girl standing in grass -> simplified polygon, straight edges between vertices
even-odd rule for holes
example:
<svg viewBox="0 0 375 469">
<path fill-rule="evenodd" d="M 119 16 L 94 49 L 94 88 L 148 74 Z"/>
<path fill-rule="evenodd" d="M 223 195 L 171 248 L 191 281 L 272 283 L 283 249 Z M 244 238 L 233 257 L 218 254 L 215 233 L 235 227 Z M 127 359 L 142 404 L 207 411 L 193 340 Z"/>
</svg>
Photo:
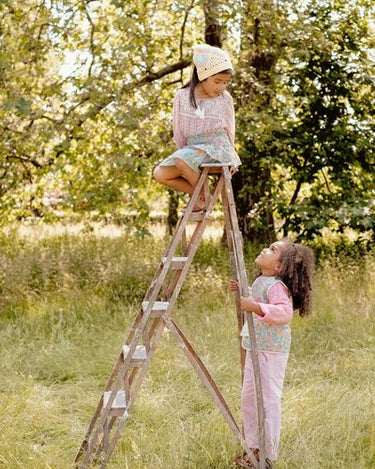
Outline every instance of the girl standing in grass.
<svg viewBox="0 0 375 469">
<path fill-rule="evenodd" d="M 173 110 L 173 129 L 174 137 L 178 150 L 161 162 L 154 170 L 154 176 L 156 181 L 168 187 L 187 193 L 192 194 L 198 182 L 200 174 L 199 166 L 204 162 L 226 163 L 235 168 L 242 164 L 234 148 L 235 121 L 232 96 L 225 90 L 232 76 L 233 68 L 228 54 L 219 48 L 204 44 L 194 47 L 192 76 L 189 82 L 177 91 L 174 101 Z M 199 211 L 204 210 L 208 202 L 204 200 L 204 194 L 202 189 L 200 197 L 192 211 Z"/>
<path fill-rule="evenodd" d="M 272 468 L 272 463 L 276 460 L 279 446 L 281 421 L 281 396 L 291 340 L 290 322 L 292 318 L 294 309 L 299 311 L 300 316 L 305 316 L 310 312 L 312 280 L 314 256 L 310 248 L 285 240 L 274 243 L 268 248 L 262 250 L 255 262 L 261 271 L 251 287 L 251 294 L 246 297 L 240 297 L 241 310 L 254 313 L 253 317 L 260 369 L 265 415 L 265 446 L 267 469 Z M 253 367 L 250 353 L 251 347 L 247 322 L 245 322 L 241 333 L 243 346 L 246 350 L 244 375 L 241 398 L 242 417 L 245 440 L 259 461 L 258 420 L 256 393 Z M 237 467 L 249 468 L 254 467 L 245 451 L 234 459 Z M 232 291 L 238 290 L 239 286 L 237 280 L 231 280 L 230 287 Z"/>
</svg>

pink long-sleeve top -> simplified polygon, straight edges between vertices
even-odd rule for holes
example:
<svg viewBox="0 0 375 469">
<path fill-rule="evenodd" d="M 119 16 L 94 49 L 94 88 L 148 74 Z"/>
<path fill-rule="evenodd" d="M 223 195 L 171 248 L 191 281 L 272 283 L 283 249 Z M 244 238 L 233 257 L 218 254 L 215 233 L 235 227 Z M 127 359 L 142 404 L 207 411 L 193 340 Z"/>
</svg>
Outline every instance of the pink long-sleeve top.
<svg viewBox="0 0 375 469">
<path fill-rule="evenodd" d="M 190 102 L 190 88 L 183 88 L 178 90 L 175 96 L 173 107 L 173 126 L 174 138 L 178 149 L 183 148 L 187 143 L 186 137 L 225 130 L 233 147 L 235 136 L 235 122 L 233 102 L 231 95 L 226 90 L 219 96 L 214 98 L 200 99 L 196 99 L 198 109 L 194 109 Z"/>
<path fill-rule="evenodd" d="M 269 303 L 259 303 L 260 308 L 264 316 L 262 317 L 257 314 L 257 319 L 271 325 L 276 324 L 280 325 L 287 324 L 292 320 L 293 314 L 293 305 L 287 288 L 282 282 L 277 282 L 271 286 L 268 292 L 268 299 Z"/>
</svg>

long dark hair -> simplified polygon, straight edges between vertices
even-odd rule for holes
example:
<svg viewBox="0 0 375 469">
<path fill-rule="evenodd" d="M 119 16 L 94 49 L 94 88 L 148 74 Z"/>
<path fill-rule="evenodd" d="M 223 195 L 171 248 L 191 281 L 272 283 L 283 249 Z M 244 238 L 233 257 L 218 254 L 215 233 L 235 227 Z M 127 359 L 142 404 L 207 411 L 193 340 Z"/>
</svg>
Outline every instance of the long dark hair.
<svg viewBox="0 0 375 469">
<path fill-rule="evenodd" d="M 189 94 L 190 102 L 193 108 L 196 109 L 198 108 L 195 97 L 195 90 L 196 86 L 200 83 L 200 81 L 198 77 L 197 69 L 195 65 L 193 65 L 190 81 L 181 87 L 184 88 L 190 88 Z M 221 74 L 232 74 L 232 69 L 228 69 L 224 70 L 219 72 Z"/>
</svg>

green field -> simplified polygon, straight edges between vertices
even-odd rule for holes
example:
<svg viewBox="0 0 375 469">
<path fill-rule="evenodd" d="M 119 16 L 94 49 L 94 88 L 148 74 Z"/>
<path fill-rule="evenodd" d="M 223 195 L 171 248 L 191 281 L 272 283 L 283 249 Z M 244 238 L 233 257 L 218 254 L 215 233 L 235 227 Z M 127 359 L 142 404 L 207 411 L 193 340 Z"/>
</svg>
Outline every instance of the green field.
<svg viewBox="0 0 375 469">
<path fill-rule="evenodd" d="M 9 469 L 66 469 L 74 467 L 72 463 L 109 375 L 168 240 L 160 236 L 141 240 L 128 236 L 120 230 L 100 231 L 91 229 L 48 231 L 34 228 L 0 234 L 1 287 L 0 456 L 0 466 Z M 369 254 L 350 259 L 320 258 L 315 278 L 313 314 L 307 319 L 295 317 L 293 321 L 293 341 L 283 398 L 283 423 L 280 455 L 275 469 L 375 469 L 375 259 Z M 108 466 L 113 469 L 229 469 L 239 449 L 238 442 L 190 366 L 171 334 L 165 332 L 130 418 Z M 180 296 L 174 315 L 177 322 L 191 341 L 222 390 L 235 416 L 239 418 L 240 392 L 240 370 L 234 299 L 227 286 L 230 272 L 226 250 L 215 237 L 202 243 Z M 253 255 L 249 249 L 245 258 L 251 275 L 253 267 Z"/>
</svg>

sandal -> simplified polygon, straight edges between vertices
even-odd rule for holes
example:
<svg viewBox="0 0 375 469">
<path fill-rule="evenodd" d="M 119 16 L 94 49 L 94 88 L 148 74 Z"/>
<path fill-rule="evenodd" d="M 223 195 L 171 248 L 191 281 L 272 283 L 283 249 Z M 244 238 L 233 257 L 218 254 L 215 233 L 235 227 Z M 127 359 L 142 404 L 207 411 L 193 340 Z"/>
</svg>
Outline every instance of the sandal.
<svg viewBox="0 0 375 469">
<path fill-rule="evenodd" d="M 244 451 L 234 459 L 234 463 L 236 467 L 245 468 L 255 468 L 255 467 L 247 453 Z M 259 450 L 256 448 L 250 448 L 253 453 L 256 459 L 259 460 Z"/>
<path fill-rule="evenodd" d="M 255 468 L 255 467 L 247 453 L 244 451 L 234 459 L 234 463 L 236 467 L 245 468 Z M 250 448 L 253 453 L 258 462 L 259 460 L 259 449 L 255 448 Z M 267 457 L 265 461 L 266 465 L 266 469 L 272 469 L 273 465 L 273 463 Z"/>
<path fill-rule="evenodd" d="M 208 206 L 211 201 L 212 194 L 209 194 L 206 200 L 204 199 L 200 196 L 193 208 L 192 213 L 202 213 L 206 211 Z M 185 212 L 189 203 L 189 202 L 181 209 L 182 213 L 184 213 Z"/>
</svg>

